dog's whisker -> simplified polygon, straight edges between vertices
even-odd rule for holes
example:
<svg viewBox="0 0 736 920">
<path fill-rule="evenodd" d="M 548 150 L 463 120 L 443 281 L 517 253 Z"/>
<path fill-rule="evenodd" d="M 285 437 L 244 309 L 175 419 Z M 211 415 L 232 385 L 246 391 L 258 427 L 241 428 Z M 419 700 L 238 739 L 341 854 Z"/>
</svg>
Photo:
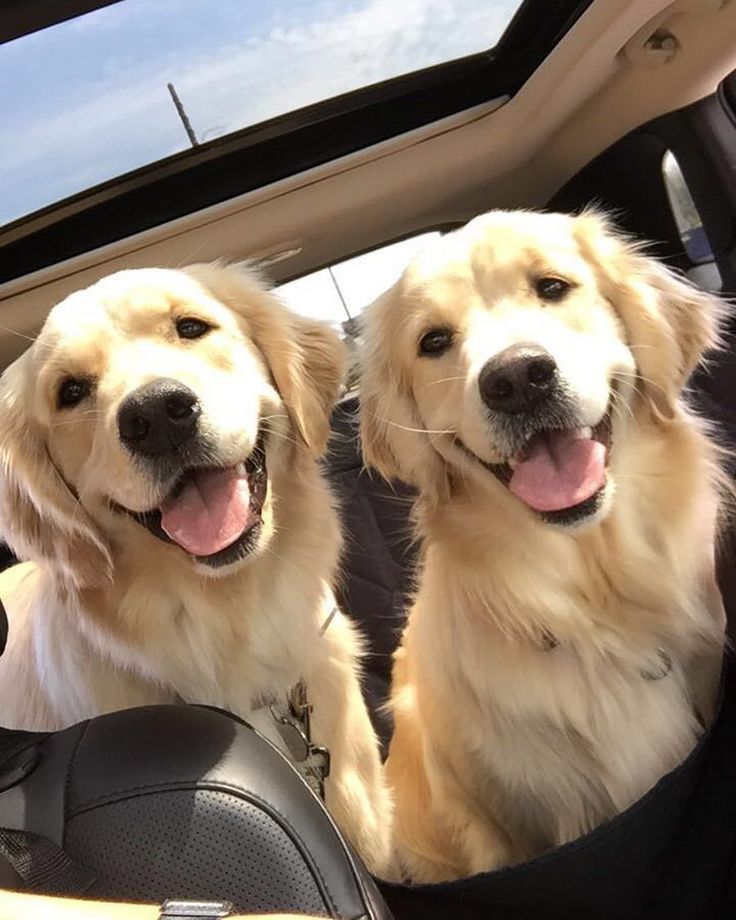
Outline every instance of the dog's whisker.
<svg viewBox="0 0 736 920">
<path fill-rule="evenodd" d="M 466 378 L 463 374 L 458 376 L 454 376 L 442 378 L 434 381 L 430 381 L 423 389 L 428 389 L 429 387 L 434 386 L 445 383 L 460 381 L 464 381 Z"/>
<path fill-rule="evenodd" d="M 444 435 L 454 435 L 456 431 L 449 429 L 438 429 L 416 428 L 410 427 L 388 419 L 379 417 L 379 421 L 383 423 L 411 433 Z"/>
<path fill-rule="evenodd" d="M 623 420 L 625 416 L 623 414 L 620 407 L 614 407 L 612 411 L 613 417 L 618 420 Z M 633 417 L 633 412 L 629 412 L 629 417 Z"/>
<path fill-rule="evenodd" d="M 8 333 L 14 336 L 22 339 L 32 343 L 37 341 L 37 336 L 29 336 L 3 324 L 0 324 L 0 330 Z"/>
<path fill-rule="evenodd" d="M 289 416 L 272 416 L 270 417 L 264 417 L 261 421 L 266 423 L 275 422 L 289 422 Z M 283 429 L 288 426 L 278 425 L 273 427 L 269 425 L 268 430 L 269 434 L 278 434 L 283 433 Z"/>
<path fill-rule="evenodd" d="M 623 418 L 621 409 L 626 409 L 630 417 L 634 418 L 634 413 L 631 407 L 621 394 L 613 390 L 611 395 L 612 413 L 618 418 Z"/>
<path fill-rule="evenodd" d="M 204 245 L 204 243 L 200 242 L 190 250 L 189 250 L 187 255 L 180 259 L 175 261 L 171 267 L 177 269 L 181 269 L 186 266 L 190 265 L 194 262 L 198 252 L 200 252 Z"/>
<path fill-rule="evenodd" d="M 56 420 L 51 423 L 50 427 L 52 428 L 69 427 L 77 425 L 81 425 L 89 420 L 83 419 L 72 419 L 68 420 Z"/>
<path fill-rule="evenodd" d="M 660 391 L 663 389 L 662 384 L 644 375 L 639 371 L 616 370 L 614 377 L 626 382 L 630 383 L 630 381 L 640 381 Z"/>
<path fill-rule="evenodd" d="M 300 442 L 288 433 L 281 431 L 274 431 L 270 433 L 275 437 L 287 443 L 291 444 L 295 446 L 300 446 Z"/>
<path fill-rule="evenodd" d="M 617 373 L 616 378 L 633 386 L 638 382 L 641 382 L 657 389 L 661 389 L 661 384 L 658 384 L 654 381 L 638 373 L 631 374 Z"/>
<path fill-rule="evenodd" d="M 422 454 L 427 450 L 435 450 L 435 443 L 438 437 L 442 435 L 455 434 L 455 431 L 443 431 L 434 432 L 435 438 L 428 437 L 426 441 L 420 445 L 414 455 L 414 460 L 416 461 L 421 453 Z M 426 429 L 419 429 L 420 434 L 421 433 L 431 434 L 432 432 Z M 410 498 L 406 500 L 409 505 L 413 505 L 415 500 Z M 400 500 L 398 496 L 396 498 Z"/>
<path fill-rule="evenodd" d="M 81 425 L 90 422 L 94 422 L 103 417 L 102 413 L 95 415 L 89 415 L 81 418 L 65 419 L 54 419 L 50 424 L 50 428 L 56 428 L 77 425 Z"/>
<path fill-rule="evenodd" d="M 276 559 L 288 566 L 289 565 L 293 567 L 295 565 L 294 561 L 287 558 L 279 554 L 272 548 L 272 547 L 268 546 L 264 548 L 264 553 L 271 556 Z"/>
<path fill-rule="evenodd" d="M 290 441 L 293 443 L 297 443 L 291 430 L 289 429 L 275 429 L 268 432 L 274 437 L 281 438 L 281 439 Z"/>
</svg>

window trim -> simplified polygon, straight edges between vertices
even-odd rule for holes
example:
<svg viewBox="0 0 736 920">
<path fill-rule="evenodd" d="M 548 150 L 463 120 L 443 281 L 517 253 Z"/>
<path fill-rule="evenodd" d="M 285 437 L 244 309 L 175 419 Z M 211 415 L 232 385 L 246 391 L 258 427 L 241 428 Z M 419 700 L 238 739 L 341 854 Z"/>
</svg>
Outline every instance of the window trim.
<svg viewBox="0 0 736 920">
<path fill-rule="evenodd" d="M 116 3 L 122 0 L 3 0 L 0 10 L 0 44 L 7 42 Z"/>
</svg>

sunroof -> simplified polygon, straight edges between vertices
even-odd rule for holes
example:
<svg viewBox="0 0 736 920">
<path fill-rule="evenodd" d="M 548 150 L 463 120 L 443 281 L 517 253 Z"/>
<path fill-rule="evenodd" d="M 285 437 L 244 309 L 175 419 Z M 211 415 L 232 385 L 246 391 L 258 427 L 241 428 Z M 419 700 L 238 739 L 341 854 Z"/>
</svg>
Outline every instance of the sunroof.
<svg viewBox="0 0 736 920">
<path fill-rule="evenodd" d="M 497 42 L 515 12 L 517 0 L 255 0 L 125 0 L 0 46 L 0 113 L 5 141 L 0 152 L 0 226 L 100 183 L 212 139 L 352 90 L 490 48 Z"/>
</svg>

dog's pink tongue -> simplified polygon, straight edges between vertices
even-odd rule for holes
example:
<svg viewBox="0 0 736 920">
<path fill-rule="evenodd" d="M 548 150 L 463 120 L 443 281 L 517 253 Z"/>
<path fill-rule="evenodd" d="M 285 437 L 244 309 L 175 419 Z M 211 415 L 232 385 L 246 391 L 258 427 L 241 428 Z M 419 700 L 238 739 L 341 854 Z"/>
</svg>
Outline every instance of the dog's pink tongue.
<svg viewBox="0 0 736 920">
<path fill-rule="evenodd" d="M 552 432 L 535 438 L 523 460 L 515 468 L 509 484 L 509 490 L 534 510 L 539 512 L 563 510 L 579 504 L 592 496 L 604 485 L 606 474 L 605 469 L 606 449 L 603 444 L 591 438 L 580 437 L 580 432 L 569 431 L 565 432 Z"/>
<path fill-rule="evenodd" d="M 230 545 L 253 523 L 254 516 L 249 506 L 250 492 L 245 472 L 241 467 L 239 472 L 237 468 L 218 470 L 205 470 L 193 473 L 182 490 L 175 498 L 169 499 L 161 506 L 161 526 L 165 533 L 175 542 L 189 553 L 196 556 L 209 556 Z"/>
</svg>

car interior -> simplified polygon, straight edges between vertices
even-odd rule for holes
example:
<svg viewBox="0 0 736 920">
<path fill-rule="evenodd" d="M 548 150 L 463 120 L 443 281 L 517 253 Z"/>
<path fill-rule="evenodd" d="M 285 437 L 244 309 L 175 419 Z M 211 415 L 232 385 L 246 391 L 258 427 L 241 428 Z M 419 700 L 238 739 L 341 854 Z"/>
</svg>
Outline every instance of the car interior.
<svg viewBox="0 0 736 920">
<path fill-rule="evenodd" d="M 648 252 L 727 300 L 736 290 L 736 1 L 724 0 L 524 0 L 494 48 L 364 87 L 202 143 L 19 217 L 0 227 L 0 368 L 9 365 L 39 329 L 49 309 L 69 293 L 119 269 L 222 259 L 256 262 L 289 303 L 339 324 L 349 345 L 360 338 L 360 310 L 390 284 L 428 234 L 441 233 L 493 208 L 526 208 L 576 212 L 592 204 L 611 214 L 619 227 L 648 244 Z M 359 381 L 354 372 L 335 411 L 327 470 L 340 499 L 347 533 L 340 602 L 367 634 L 370 646 L 364 689 L 384 744 L 392 731 L 385 709 L 391 665 L 420 548 L 411 540 L 411 489 L 402 483 L 386 483 L 362 467 L 358 437 Z M 704 414 L 718 424 L 725 444 L 736 445 L 736 327 L 731 317 L 724 331 L 724 347 L 692 381 L 693 395 Z M 0 43 L 11 42 L 110 4 L 72 0 L 12 0 L 0 8 Z M 727 532 L 719 551 L 720 583 L 727 611 L 736 610 L 736 576 L 731 560 L 736 544 Z M 360 289 L 339 283 L 344 265 L 357 265 L 369 281 Z M 395 898 L 392 906 L 404 916 L 420 916 L 423 902 Z M 395 246 L 388 268 L 372 270 L 370 258 Z M 334 307 L 326 303 L 317 275 L 338 294 Z M 450 898 L 441 916 L 457 916 Z"/>
</svg>

